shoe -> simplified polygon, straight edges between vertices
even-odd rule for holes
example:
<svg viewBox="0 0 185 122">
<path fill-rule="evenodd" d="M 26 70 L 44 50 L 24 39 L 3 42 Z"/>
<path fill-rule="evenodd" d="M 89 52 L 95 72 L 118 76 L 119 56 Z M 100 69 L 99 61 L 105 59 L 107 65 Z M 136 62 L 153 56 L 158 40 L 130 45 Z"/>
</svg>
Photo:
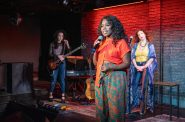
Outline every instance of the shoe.
<svg viewBox="0 0 185 122">
<path fill-rule="evenodd" d="M 144 116 L 144 113 L 142 112 L 139 113 L 141 114 L 139 115 Z"/>
<path fill-rule="evenodd" d="M 48 101 L 51 102 L 53 101 L 53 98 L 48 98 Z"/>
<path fill-rule="evenodd" d="M 61 99 L 61 103 L 65 103 L 65 100 L 63 99 Z"/>
<path fill-rule="evenodd" d="M 147 111 L 151 113 L 154 113 L 154 110 L 152 108 L 148 107 L 147 106 Z"/>
<path fill-rule="evenodd" d="M 49 95 L 48 101 L 51 102 L 53 101 L 53 95 Z"/>
<path fill-rule="evenodd" d="M 61 103 L 65 103 L 65 95 L 62 95 L 61 99 Z"/>
</svg>

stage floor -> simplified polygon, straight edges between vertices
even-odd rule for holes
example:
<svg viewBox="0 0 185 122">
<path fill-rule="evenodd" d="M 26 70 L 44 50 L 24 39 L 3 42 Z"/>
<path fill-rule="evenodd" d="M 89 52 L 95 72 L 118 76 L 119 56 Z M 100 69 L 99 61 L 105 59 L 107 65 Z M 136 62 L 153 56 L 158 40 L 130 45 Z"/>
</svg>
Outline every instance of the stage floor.
<svg viewBox="0 0 185 122">
<path fill-rule="evenodd" d="M 4 116 L 0 118 L 0 122 L 13 122 L 11 121 L 18 122 L 49 122 L 53 121 L 58 122 L 96 122 L 96 113 L 94 101 L 87 101 L 84 96 L 85 95 L 84 93 L 76 92 L 75 97 L 71 94 L 66 94 L 66 103 L 60 103 L 60 98 L 61 96 L 56 93 L 53 101 L 51 102 L 48 101 L 48 94 L 49 82 L 39 82 L 39 81 L 35 84 L 33 85 L 38 87 L 34 87 L 35 91 L 34 92 L 34 97 L 32 94 L 12 95 L 4 95 L 0 98 L 2 102 L 5 96 L 9 96 L 11 98 L 6 101 L 11 101 L 7 106 L 6 110 L 3 114 Z M 146 122 L 151 120 L 151 117 L 159 119 L 157 115 L 168 114 L 169 114 L 170 107 L 168 106 L 163 105 L 163 110 L 161 113 L 160 108 L 156 107 L 156 115 L 152 113 L 148 112 L 144 116 L 140 117 L 139 113 L 135 113 L 130 115 L 126 115 L 126 122 L 133 122 L 143 120 L 140 122 L 146 121 Z M 184 115 L 185 110 L 181 108 L 180 111 L 180 117 L 184 117 L 185 119 L 185 113 Z M 177 119 L 175 118 L 176 121 L 184 121 L 184 119 Z M 173 111 L 173 115 L 176 115 L 176 111 L 177 110 Z M 166 118 L 166 116 L 162 116 L 161 118 Z"/>
<path fill-rule="evenodd" d="M 66 101 L 66 103 L 62 103 L 58 102 L 61 100 L 55 98 L 53 102 L 48 102 L 47 100 L 43 100 L 37 101 L 39 103 L 34 104 L 30 104 L 18 101 L 13 101 L 9 102 L 3 116 L 0 119 L 1 122 L 13 122 L 11 121 L 18 122 L 54 122 L 95 122 L 96 120 L 95 109 L 95 105 L 93 104 L 82 104 L 81 102 L 73 101 Z"/>
<path fill-rule="evenodd" d="M 54 101 L 50 102 L 46 100 L 39 101 L 41 102 L 41 106 L 45 107 L 43 108 L 53 109 L 57 111 L 59 111 L 59 113 L 60 113 L 64 112 L 69 113 L 71 112 L 80 114 L 86 116 L 94 118 L 96 118 L 96 114 L 95 105 L 93 101 L 90 102 L 77 99 L 78 100 L 72 100 L 74 99 L 69 100 L 69 99 L 64 103 L 60 103 L 60 99 L 54 99 L 52 100 Z"/>
<path fill-rule="evenodd" d="M 72 99 L 71 97 L 67 97 L 66 102 L 67 103 L 60 103 L 60 99 L 58 98 L 54 99 L 51 103 L 46 99 L 38 99 L 28 98 L 32 96 L 28 95 L 25 94 L 23 95 L 10 96 L 15 99 L 14 100 L 9 102 L 5 111 L 4 116 L 5 117 L 0 118 L 0 122 L 13 122 L 11 121 L 18 122 L 53 122 L 51 121 L 60 122 L 96 122 L 96 114 L 95 105 L 93 101 L 89 102 L 85 101 L 82 99 L 76 98 L 78 99 Z M 160 108 L 156 107 L 156 115 L 153 115 L 155 114 L 149 112 L 145 115 L 141 117 L 138 112 L 134 114 L 128 115 L 126 115 L 126 122 L 136 122 L 134 121 L 143 122 L 151 122 L 151 120 L 155 122 L 158 122 L 159 119 L 163 122 L 162 120 L 164 119 L 164 121 L 169 121 L 169 115 L 162 115 L 164 114 L 168 114 L 169 112 L 169 106 L 163 106 L 164 108 L 162 113 L 160 112 Z M 183 122 L 185 121 L 184 114 L 184 109 L 180 109 L 180 118 L 177 118 L 173 117 L 173 120 L 179 122 Z M 173 115 L 176 115 L 176 111 L 173 111 Z M 161 116 L 156 116 L 159 115 Z"/>
</svg>

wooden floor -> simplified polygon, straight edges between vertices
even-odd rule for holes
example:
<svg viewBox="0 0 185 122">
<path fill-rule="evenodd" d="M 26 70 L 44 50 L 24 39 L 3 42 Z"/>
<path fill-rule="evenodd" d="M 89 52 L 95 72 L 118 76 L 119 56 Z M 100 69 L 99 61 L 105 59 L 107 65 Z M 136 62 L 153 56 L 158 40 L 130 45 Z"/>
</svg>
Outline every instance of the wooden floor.
<svg viewBox="0 0 185 122">
<path fill-rule="evenodd" d="M 11 102 L 10 104 L 9 102 L 8 108 L 5 113 L 3 117 L 1 117 L 0 121 L 3 122 L 54 122 L 52 121 L 59 122 L 94 122 L 96 121 L 94 108 L 92 107 L 92 111 L 91 115 L 83 114 L 85 113 L 77 112 L 80 109 L 79 108 L 83 109 L 85 109 L 85 107 L 89 108 L 88 105 L 82 107 L 82 105 L 76 106 L 76 107 L 80 107 L 75 111 L 75 110 L 69 110 L 70 107 L 68 108 L 67 108 L 68 110 L 61 111 L 63 110 L 61 110 L 58 112 L 54 110 L 50 109 L 45 109 L 39 108 L 34 106 L 24 105 L 21 103 Z M 152 117 L 158 115 L 164 114 L 164 113 L 168 114 L 169 112 L 169 108 L 167 107 L 162 111 L 164 112 L 160 113 L 160 109 L 157 109 L 157 111 L 155 115 L 151 113 L 147 112 L 146 115 L 142 116 L 139 115 L 139 113 L 136 113 L 127 115 L 126 120 L 126 122 L 132 122 L 146 118 Z M 183 113 L 184 111 L 184 110 L 182 111 L 181 109 L 180 114 L 181 112 L 181 117 L 185 115 Z M 173 111 L 175 116 L 176 112 L 174 111 Z M 69 106 L 74 106 L 75 105 L 71 105 Z M 75 107 L 71 107 L 74 109 Z M 92 106 L 94 105 L 90 105 Z M 165 110 L 167 111 L 164 111 Z"/>
<path fill-rule="evenodd" d="M 30 94 L 12 95 L 11 94 L 5 95 L 0 94 L 1 100 L 2 102 L 5 98 L 5 96 L 9 96 L 7 100 L 9 101 L 5 108 L 3 112 L 1 112 L 0 121 L 3 122 L 53 122 L 51 121 L 60 122 L 94 122 L 96 121 L 95 114 L 95 105 L 93 101 L 88 101 L 84 99 L 83 94 L 78 95 L 77 93 L 75 98 L 73 95 L 75 94 L 67 94 L 67 99 L 65 104 L 61 103 L 60 102 L 59 95 L 58 97 L 56 93 L 56 99 L 52 102 L 48 102 L 47 97 L 48 97 L 48 93 L 47 91 L 49 87 L 48 86 L 48 82 L 38 82 L 36 86 L 36 84 L 34 84 L 34 94 Z M 126 115 L 126 122 L 132 122 L 146 118 L 152 117 L 156 115 L 167 114 L 169 114 L 169 110 L 170 110 L 168 105 L 163 105 L 162 107 L 156 106 L 156 111 L 154 115 L 154 113 L 146 112 L 145 116 L 140 116 L 139 113 L 134 113 Z M 180 117 L 181 117 L 185 118 L 185 109 L 180 109 Z M 175 108 L 173 111 L 173 114 L 175 117 L 177 112 Z M 52 106 L 56 106 L 54 107 L 50 107 Z"/>
</svg>

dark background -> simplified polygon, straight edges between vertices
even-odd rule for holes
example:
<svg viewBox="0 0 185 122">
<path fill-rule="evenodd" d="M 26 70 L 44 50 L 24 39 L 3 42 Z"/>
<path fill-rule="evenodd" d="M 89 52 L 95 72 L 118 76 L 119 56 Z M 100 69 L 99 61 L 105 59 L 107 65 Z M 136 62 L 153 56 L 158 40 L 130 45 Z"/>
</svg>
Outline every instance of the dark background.
<svg viewBox="0 0 185 122">
<path fill-rule="evenodd" d="M 72 49 L 72 50 L 80 46 L 81 44 L 81 32 L 79 31 L 81 26 L 81 15 L 77 13 L 63 13 L 61 14 L 45 15 L 41 17 L 41 42 L 40 46 L 41 46 L 40 50 L 39 67 L 39 76 L 40 80 L 48 80 L 49 77 L 48 72 L 47 65 L 48 57 L 49 45 L 53 39 L 53 34 L 54 34 L 56 30 L 63 29 L 65 30 L 67 34 L 67 38 Z M 71 55 L 81 55 L 81 51 L 79 50 L 75 52 Z"/>
</svg>

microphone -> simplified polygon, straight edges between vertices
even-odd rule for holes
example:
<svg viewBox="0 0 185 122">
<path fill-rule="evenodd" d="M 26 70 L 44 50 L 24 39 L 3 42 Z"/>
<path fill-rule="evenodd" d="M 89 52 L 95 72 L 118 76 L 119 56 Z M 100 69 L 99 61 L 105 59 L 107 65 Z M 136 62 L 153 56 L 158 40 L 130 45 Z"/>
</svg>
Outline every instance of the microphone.
<svg viewBox="0 0 185 122">
<path fill-rule="evenodd" d="M 101 42 L 103 40 L 103 36 L 100 35 L 97 40 Z M 101 43 L 99 43 L 95 45 L 94 48 L 95 50 L 99 45 Z"/>
<path fill-rule="evenodd" d="M 133 37 L 134 36 L 130 36 L 129 44 L 130 42 L 131 44 Z"/>
<path fill-rule="evenodd" d="M 96 49 L 99 45 L 101 43 L 97 43 L 93 48 L 92 51 L 92 53 L 94 53 Z M 101 35 L 100 35 L 97 40 L 101 42 L 102 41 L 104 37 Z"/>
<path fill-rule="evenodd" d="M 132 37 L 131 35 L 128 43 L 131 48 L 132 45 L 133 35 Z"/>
</svg>

